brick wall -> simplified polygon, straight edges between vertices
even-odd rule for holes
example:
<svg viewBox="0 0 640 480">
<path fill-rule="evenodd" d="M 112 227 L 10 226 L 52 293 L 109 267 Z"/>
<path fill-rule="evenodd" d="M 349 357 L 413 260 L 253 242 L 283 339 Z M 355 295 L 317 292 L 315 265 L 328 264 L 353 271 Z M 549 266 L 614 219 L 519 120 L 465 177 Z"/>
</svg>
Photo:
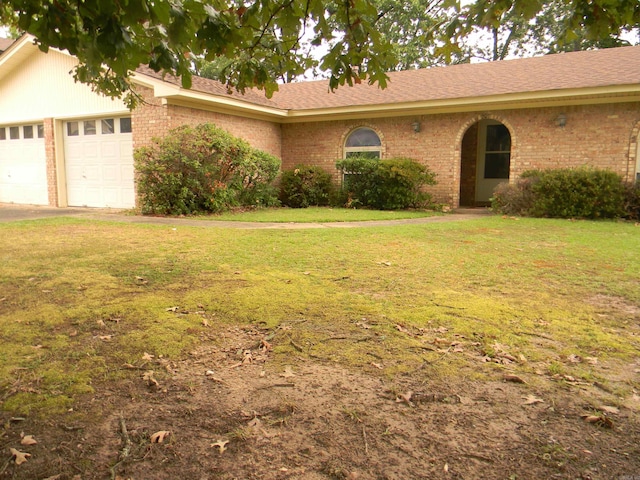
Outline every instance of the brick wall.
<svg viewBox="0 0 640 480">
<path fill-rule="evenodd" d="M 382 157 L 408 156 L 426 164 L 437 174 L 438 185 L 429 188 L 437 201 L 457 206 L 460 200 L 461 161 L 463 149 L 462 140 L 466 131 L 482 119 L 493 119 L 501 122 L 509 128 L 512 137 L 511 176 L 512 181 L 525 170 L 533 168 L 575 167 L 585 165 L 601 168 L 609 168 L 631 181 L 635 167 L 635 151 L 630 146 L 634 130 L 640 120 L 640 103 L 633 103 L 510 110 L 478 113 L 465 113 L 399 117 L 361 121 L 312 122 L 282 125 L 283 168 L 288 169 L 299 163 L 318 164 L 336 176 L 335 160 L 342 157 L 342 146 L 347 135 L 357 127 L 368 126 L 377 131 L 383 142 Z M 566 127 L 558 127 L 554 121 L 561 112 L 567 117 Z M 421 121 L 421 132 L 414 133 L 410 124 L 416 120 Z"/>
<path fill-rule="evenodd" d="M 245 139 L 254 147 L 280 157 L 281 153 L 281 142 L 280 125 L 275 123 L 256 119 L 246 118 L 204 110 L 162 103 L 160 99 L 154 98 L 152 90 L 141 86 L 137 90 L 143 100 L 133 113 L 132 118 L 134 148 L 150 144 L 153 137 L 163 136 L 168 130 L 183 125 L 195 125 L 201 123 L 210 122 L 238 137 Z"/>
</svg>

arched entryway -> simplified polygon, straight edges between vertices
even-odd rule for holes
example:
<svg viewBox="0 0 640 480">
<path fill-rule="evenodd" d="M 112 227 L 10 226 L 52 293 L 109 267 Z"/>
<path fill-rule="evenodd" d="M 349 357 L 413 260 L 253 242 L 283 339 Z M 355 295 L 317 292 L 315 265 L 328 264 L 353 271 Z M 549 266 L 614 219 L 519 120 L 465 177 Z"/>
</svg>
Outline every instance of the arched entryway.
<svg viewBox="0 0 640 480">
<path fill-rule="evenodd" d="M 460 206 L 483 206 L 489 204 L 495 187 L 501 183 L 509 181 L 511 161 L 511 136 L 508 128 L 499 121 L 484 119 L 475 123 L 467 129 L 462 140 L 461 151 Z"/>
</svg>

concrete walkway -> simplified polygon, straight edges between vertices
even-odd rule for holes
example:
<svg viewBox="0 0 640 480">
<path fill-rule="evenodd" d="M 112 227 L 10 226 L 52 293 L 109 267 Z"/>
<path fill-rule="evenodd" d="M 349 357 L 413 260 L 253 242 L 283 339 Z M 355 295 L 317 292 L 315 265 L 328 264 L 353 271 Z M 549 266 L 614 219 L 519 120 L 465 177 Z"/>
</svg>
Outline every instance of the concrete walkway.
<svg viewBox="0 0 640 480">
<path fill-rule="evenodd" d="M 28 206 L 8 204 L 0 204 L 0 223 L 58 217 L 73 217 L 104 221 L 140 224 L 166 225 L 175 227 L 180 226 L 186 226 L 212 228 L 218 227 L 244 229 L 303 229 L 373 227 L 423 224 L 470 220 L 492 214 L 488 209 L 461 209 L 451 214 L 431 217 L 406 219 L 351 222 L 303 223 L 275 223 L 204 220 L 195 218 L 157 217 L 132 215 L 123 210 L 88 208 L 59 208 L 39 206 Z"/>
</svg>

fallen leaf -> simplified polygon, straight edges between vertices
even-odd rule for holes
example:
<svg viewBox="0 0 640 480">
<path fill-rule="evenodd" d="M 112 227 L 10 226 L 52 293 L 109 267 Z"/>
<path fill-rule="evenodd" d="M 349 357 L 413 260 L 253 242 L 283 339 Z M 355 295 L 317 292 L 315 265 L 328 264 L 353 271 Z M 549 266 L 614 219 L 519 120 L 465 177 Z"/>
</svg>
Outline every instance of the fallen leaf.
<svg viewBox="0 0 640 480">
<path fill-rule="evenodd" d="M 111 341 L 113 335 L 102 335 L 97 337 L 100 338 L 98 339 L 105 341 Z"/>
<path fill-rule="evenodd" d="M 411 399 L 413 395 L 413 391 L 408 391 L 407 393 L 399 395 L 396 399 L 396 403 L 404 403 L 411 404 Z"/>
<path fill-rule="evenodd" d="M 149 386 L 154 386 L 159 387 L 159 383 L 154 377 L 154 371 L 150 370 L 152 371 L 147 371 L 144 373 L 142 378 L 147 382 Z"/>
<path fill-rule="evenodd" d="M 307 271 L 303 272 L 303 275 L 310 275 L 311 272 Z"/>
<path fill-rule="evenodd" d="M 526 384 L 526 382 L 520 377 L 516 375 L 511 374 L 507 374 L 504 376 L 504 380 L 507 381 L 511 382 L 516 383 Z"/>
<path fill-rule="evenodd" d="M 395 327 L 397 330 L 403 333 L 409 334 L 411 333 L 408 329 L 401 325 L 397 324 L 396 323 Z"/>
<path fill-rule="evenodd" d="M 387 261 L 381 261 L 383 262 L 378 262 L 378 264 L 386 266 L 390 266 L 392 265 L 391 262 Z"/>
<path fill-rule="evenodd" d="M 523 354 L 519 354 L 518 357 L 520 361 L 520 362 L 524 363 L 527 363 L 527 359 L 526 358 Z"/>
<path fill-rule="evenodd" d="M 290 378 L 295 376 L 295 375 L 292 370 L 292 367 L 290 366 L 286 366 L 285 369 L 284 373 L 280 374 L 280 377 L 286 378 Z"/>
<path fill-rule="evenodd" d="M 531 405 L 539 403 L 544 403 L 544 400 L 540 398 L 538 398 L 532 395 L 528 395 L 527 397 L 522 397 L 525 398 L 525 403 L 524 401 L 523 405 Z"/>
<path fill-rule="evenodd" d="M 146 361 L 151 361 L 154 357 L 154 355 L 152 355 L 146 352 L 143 353 L 142 359 Z"/>
<path fill-rule="evenodd" d="M 602 416 L 590 415 L 582 415 L 583 420 L 588 423 L 594 424 L 606 428 L 613 428 L 613 423 L 610 419 L 603 415 Z"/>
<path fill-rule="evenodd" d="M 608 413 L 613 414 L 619 414 L 620 412 L 620 410 L 616 407 L 603 405 L 598 407 L 598 410 Z"/>
<path fill-rule="evenodd" d="M 241 363 L 243 365 L 249 364 L 253 363 L 253 358 L 252 354 L 250 350 L 246 350 L 243 354 L 243 359 Z"/>
<path fill-rule="evenodd" d="M 383 366 L 380 364 L 373 362 L 372 361 L 371 365 L 378 369 L 383 370 Z"/>
<path fill-rule="evenodd" d="M 583 358 L 578 355 L 572 354 L 568 356 L 567 359 L 570 363 L 581 363 Z"/>
<path fill-rule="evenodd" d="M 42 480 L 58 480 L 62 478 L 62 474 L 58 474 L 56 475 L 52 475 L 54 476 L 47 477 L 44 479 Z"/>
<path fill-rule="evenodd" d="M 202 321 L 202 325 L 205 327 L 209 327 L 210 325 L 207 319 L 205 318 L 203 318 Z"/>
<path fill-rule="evenodd" d="M 448 473 L 449 469 L 448 463 L 445 463 L 444 467 L 443 468 L 444 472 L 447 473 Z"/>
<path fill-rule="evenodd" d="M 21 445 L 25 445 L 25 446 L 37 444 L 38 443 L 34 438 L 32 435 L 24 435 L 21 440 Z"/>
<path fill-rule="evenodd" d="M 150 439 L 151 443 L 161 443 L 172 433 L 169 431 L 159 431 L 151 435 Z"/>
<path fill-rule="evenodd" d="M 106 326 L 105 322 L 101 319 L 97 320 L 97 322 L 98 326 L 103 327 L 105 327 Z"/>
<path fill-rule="evenodd" d="M 591 365 L 596 365 L 598 364 L 598 360 L 597 357 L 585 357 L 585 360 Z"/>
<path fill-rule="evenodd" d="M 214 447 L 219 447 L 219 453 L 221 454 L 227 449 L 226 446 L 229 442 L 228 440 L 219 440 L 209 446 Z"/>
<path fill-rule="evenodd" d="M 180 307 L 179 306 L 176 306 L 172 307 L 166 308 L 166 311 L 169 312 L 174 312 L 174 313 L 179 311 L 180 309 Z"/>
<path fill-rule="evenodd" d="M 23 452 L 21 452 L 13 448 L 9 448 L 11 454 L 15 459 L 15 464 L 17 465 L 21 465 L 21 464 L 26 462 L 27 458 L 31 457 L 31 454 Z"/>
</svg>

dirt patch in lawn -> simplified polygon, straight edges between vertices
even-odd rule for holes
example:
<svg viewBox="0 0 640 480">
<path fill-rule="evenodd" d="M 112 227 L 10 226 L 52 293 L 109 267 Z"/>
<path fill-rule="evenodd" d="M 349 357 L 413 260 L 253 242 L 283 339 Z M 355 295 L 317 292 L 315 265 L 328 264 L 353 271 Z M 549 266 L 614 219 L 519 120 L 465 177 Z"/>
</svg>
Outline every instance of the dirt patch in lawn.
<svg viewBox="0 0 640 480">
<path fill-rule="evenodd" d="M 428 364 L 408 375 L 386 377 L 374 362 L 366 371 L 352 371 L 333 363 L 300 355 L 289 356 L 289 364 L 273 352 L 269 332 L 251 326 L 203 335 L 203 342 L 184 359 L 174 362 L 148 355 L 137 364 L 124 366 L 125 380 L 96 386 L 96 393 L 62 416 L 39 419 L 32 417 L 21 419 L 2 412 L 0 478 L 75 480 L 104 479 L 433 479 L 535 479 L 550 478 L 585 479 L 640 478 L 640 430 L 637 395 L 630 397 L 624 406 L 601 384 L 558 379 L 517 376 L 488 380 L 430 380 Z M 18 466 L 10 448 L 31 455 Z M 621 366 L 637 376 L 639 364 Z M 32 434 L 37 444 L 21 445 Z"/>
</svg>

